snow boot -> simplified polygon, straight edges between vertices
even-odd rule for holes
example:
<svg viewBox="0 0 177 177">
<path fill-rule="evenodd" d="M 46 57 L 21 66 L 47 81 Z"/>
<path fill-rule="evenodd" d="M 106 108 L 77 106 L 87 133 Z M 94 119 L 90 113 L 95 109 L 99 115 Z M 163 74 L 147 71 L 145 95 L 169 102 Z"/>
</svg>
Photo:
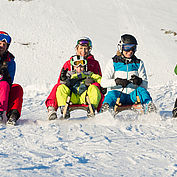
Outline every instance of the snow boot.
<svg viewBox="0 0 177 177">
<path fill-rule="evenodd" d="M 16 123 L 20 116 L 19 112 L 15 109 L 11 110 L 8 114 L 7 112 L 8 121 L 7 119 L 7 124 L 14 125 L 16 125 Z"/>
<path fill-rule="evenodd" d="M 0 122 L 4 121 L 3 120 L 3 111 L 0 111 Z"/>
<path fill-rule="evenodd" d="M 144 104 L 143 107 L 144 107 L 144 111 L 145 115 L 147 113 L 155 112 L 156 114 L 157 110 L 157 109 L 155 105 L 151 100 L 148 104 Z"/>
<path fill-rule="evenodd" d="M 53 120 L 57 119 L 57 112 L 56 112 L 54 107 L 50 106 L 47 108 L 48 112 L 48 118 L 49 120 Z"/>
<path fill-rule="evenodd" d="M 61 111 L 61 115 L 62 114 L 60 118 L 61 119 L 69 119 L 70 117 L 69 106 L 68 106 L 65 117 L 63 117 L 63 111 L 65 107 L 66 106 L 62 106 L 60 107 Z"/>
<path fill-rule="evenodd" d="M 172 112 L 174 118 L 177 118 L 177 107 L 175 107 Z"/>
<path fill-rule="evenodd" d="M 93 105 L 91 103 L 92 110 L 93 108 L 93 112 L 92 114 L 89 108 L 89 107 L 88 105 L 87 112 L 87 117 L 89 118 L 90 117 L 94 117 L 95 115 L 95 109 Z"/>
<path fill-rule="evenodd" d="M 109 110 L 109 104 L 108 103 L 104 103 L 101 108 L 101 113 L 105 112 Z"/>
</svg>

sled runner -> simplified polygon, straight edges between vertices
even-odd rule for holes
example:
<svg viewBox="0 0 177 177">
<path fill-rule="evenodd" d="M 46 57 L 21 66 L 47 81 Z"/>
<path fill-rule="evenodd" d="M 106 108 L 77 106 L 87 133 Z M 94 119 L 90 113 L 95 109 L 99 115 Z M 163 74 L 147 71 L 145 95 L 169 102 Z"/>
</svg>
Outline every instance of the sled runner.
<svg viewBox="0 0 177 177">
<path fill-rule="evenodd" d="M 90 104 L 90 100 L 87 94 L 86 97 L 86 103 L 88 104 L 72 104 L 71 100 L 70 102 L 71 96 L 68 96 L 65 107 L 64 106 L 63 113 L 61 119 L 66 119 L 66 116 L 68 110 L 69 112 L 69 113 L 75 110 L 79 109 L 87 111 L 87 117 L 93 117 L 95 114 L 94 108 L 93 107 L 91 103 Z"/>
<path fill-rule="evenodd" d="M 120 95 L 117 99 L 116 103 L 114 107 L 113 115 L 114 117 L 119 113 L 122 111 L 128 110 L 132 110 L 132 111 L 136 112 L 136 113 L 141 115 L 144 114 L 143 104 L 142 106 L 139 96 L 137 94 L 137 90 L 136 92 L 136 96 L 137 102 L 136 100 L 135 104 L 131 105 L 123 105 L 120 103 L 120 99 L 121 93 Z"/>
<path fill-rule="evenodd" d="M 114 117 L 119 113 L 123 111 L 130 110 L 131 110 L 141 115 L 144 114 L 144 110 L 142 104 L 140 103 L 136 104 L 130 105 L 123 105 L 125 106 L 119 105 L 121 106 L 115 106 L 114 109 L 113 115 Z"/>
</svg>

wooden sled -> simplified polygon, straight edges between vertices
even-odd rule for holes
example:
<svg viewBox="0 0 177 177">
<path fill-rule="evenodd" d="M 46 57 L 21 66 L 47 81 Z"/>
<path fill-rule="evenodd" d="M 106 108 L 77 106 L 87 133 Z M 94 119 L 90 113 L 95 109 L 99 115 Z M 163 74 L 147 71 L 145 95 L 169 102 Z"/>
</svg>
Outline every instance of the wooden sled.
<svg viewBox="0 0 177 177">
<path fill-rule="evenodd" d="M 131 110 L 141 115 L 144 114 L 144 110 L 142 104 L 141 104 L 139 96 L 136 96 L 137 100 L 137 102 L 135 104 L 131 105 L 122 105 L 120 102 L 120 97 L 118 98 L 114 107 L 113 117 L 114 115 L 114 117 L 119 113 L 126 110 Z"/>
<path fill-rule="evenodd" d="M 63 114 L 61 118 L 62 119 L 66 119 L 66 113 L 68 109 L 70 113 L 71 112 L 78 109 L 86 111 L 88 111 L 88 107 L 89 109 L 89 117 L 93 117 L 95 114 L 94 110 L 90 102 L 90 100 L 87 94 L 86 97 L 86 104 L 72 104 L 71 100 L 70 102 L 71 96 L 68 96 L 66 104 L 63 110 Z"/>
</svg>

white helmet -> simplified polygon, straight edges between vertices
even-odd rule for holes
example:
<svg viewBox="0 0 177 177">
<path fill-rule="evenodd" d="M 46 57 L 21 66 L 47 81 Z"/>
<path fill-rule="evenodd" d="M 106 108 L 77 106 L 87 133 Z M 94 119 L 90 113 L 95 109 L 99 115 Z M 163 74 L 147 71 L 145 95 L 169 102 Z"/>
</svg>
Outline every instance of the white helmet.
<svg viewBox="0 0 177 177">
<path fill-rule="evenodd" d="M 80 45 L 84 46 L 88 46 L 90 50 L 91 48 L 92 50 L 92 43 L 91 39 L 90 39 L 87 37 L 84 37 L 80 38 L 77 42 L 76 46 Z"/>
<path fill-rule="evenodd" d="M 73 57 L 72 55 L 70 62 L 72 66 L 79 66 L 79 65 L 83 66 L 87 65 L 87 60 L 82 56 L 78 55 L 74 55 Z"/>
</svg>

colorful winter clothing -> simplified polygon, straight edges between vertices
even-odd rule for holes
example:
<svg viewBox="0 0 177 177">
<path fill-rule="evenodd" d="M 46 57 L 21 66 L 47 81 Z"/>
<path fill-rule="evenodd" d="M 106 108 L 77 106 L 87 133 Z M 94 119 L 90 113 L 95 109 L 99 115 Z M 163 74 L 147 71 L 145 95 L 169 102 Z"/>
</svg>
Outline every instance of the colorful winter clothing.
<svg viewBox="0 0 177 177">
<path fill-rule="evenodd" d="M 99 64 L 97 60 L 95 60 L 93 55 L 89 55 L 86 59 L 87 59 L 87 71 L 90 71 L 96 74 L 100 74 L 98 75 L 102 76 L 101 69 Z M 64 68 L 66 71 L 67 67 L 70 72 L 72 70 L 71 65 L 70 63 L 71 57 L 70 60 L 69 60 L 64 64 L 62 68 Z M 59 75 L 58 83 L 60 83 L 60 77 Z M 61 72 L 60 73 L 61 75 Z"/>
<path fill-rule="evenodd" d="M 177 76 L 177 64 L 174 70 L 174 71 Z"/>
<path fill-rule="evenodd" d="M 10 74 L 11 81 L 8 81 L 11 86 L 10 89 L 9 98 L 8 102 L 7 117 L 11 115 L 9 114 L 13 111 L 11 110 L 18 110 L 19 116 L 20 117 L 22 107 L 23 97 L 23 90 L 21 86 L 17 84 L 12 84 L 14 79 L 16 69 L 16 65 L 14 60 L 15 58 L 8 50 L 7 53 L 6 51 L 2 57 L 0 57 L 0 66 L 6 66 L 8 70 L 9 76 Z"/>
<path fill-rule="evenodd" d="M 17 115 L 19 115 L 18 118 L 20 118 L 22 108 L 23 98 L 23 88 L 18 84 L 12 84 L 11 88 L 10 89 L 9 99 L 8 104 L 7 117 L 9 117 L 13 111 L 13 110 L 17 110 L 19 114 Z"/>
<path fill-rule="evenodd" d="M 152 100 L 150 96 L 148 91 L 145 88 L 141 87 L 137 87 L 137 89 L 133 91 L 130 94 L 122 93 L 119 91 L 115 90 L 109 91 L 107 95 L 105 96 L 104 103 L 108 103 L 110 107 L 114 107 L 114 106 L 116 103 L 118 97 L 120 96 L 120 103 L 123 105 L 130 105 L 134 104 L 137 100 L 136 95 L 136 90 L 137 90 L 137 95 L 139 96 L 141 103 L 147 103 L 151 100 Z"/>
<path fill-rule="evenodd" d="M 15 58 L 10 52 L 6 52 L 3 56 L 4 57 L 0 57 L 0 62 L 1 64 L 0 65 L 3 66 L 7 66 L 8 72 L 11 78 L 11 82 L 13 83 L 14 78 L 16 69 L 16 65 L 14 60 Z"/>
<path fill-rule="evenodd" d="M 57 104 L 56 93 L 57 89 L 60 84 L 60 77 L 62 69 L 61 68 L 60 74 L 58 79 L 58 83 L 54 86 L 45 103 L 46 105 L 46 107 L 52 106 L 53 107 L 57 110 L 58 106 Z M 94 56 L 90 54 L 87 58 L 87 71 L 90 71 L 96 74 L 100 74 L 98 75 L 102 76 L 101 69 L 98 61 L 94 59 Z M 70 63 L 71 57 L 70 60 L 69 60 L 64 64 L 62 68 L 64 68 L 66 71 L 67 67 L 70 72 L 72 70 L 71 65 Z M 96 85 L 97 85 L 99 89 L 100 87 L 101 86 L 97 83 L 93 84 Z M 98 108 L 100 108 L 102 102 L 100 101 Z M 102 96 L 101 100 L 103 100 L 104 97 L 102 93 L 101 95 Z"/>
<path fill-rule="evenodd" d="M 66 103 L 67 98 L 70 94 L 71 90 L 72 91 L 71 98 L 71 102 L 74 104 L 82 104 L 86 103 L 85 99 L 87 93 L 88 94 L 91 104 L 95 107 L 93 108 L 97 108 L 101 98 L 101 94 L 100 91 L 97 86 L 93 85 L 91 85 L 87 87 L 85 84 L 86 78 L 88 78 L 88 77 L 92 79 L 96 82 L 100 83 L 101 81 L 101 76 L 92 72 L 85 72 L 77 73 L 73 71 L 72 73 L 70 70 L 71 79 L 79 79 L 70 90 L 65 84 L 61 84 L 57 89 L 56 95 L 58 104 L 58 106 L 64 106 Z"/>
<path fill-rule="evenodd" d="M 8 67 L 8 63 L 7 61 L 3 61 L 3 57 L 1 57 L 0 64 L 0 112 L 2 112 L 7 111 L 8 107 L 8 100 L 9 96 L 10 86 L 12 84 L 10 74 L 9 76 Z"/>
<path fill-rule="evenodd" d="M 117 56 L 117 55 L 113 57 L 113 60 L 109 60 L 109 62 L 107 63 L 105 71 L 102 78 L 101 85 L 101 86 L 109 88 L 111 88 L 111 90 L 113 90 L 115 89 L 120 91 L 123 88 L 120 86 L 116 86 L 115 80 L 117 77 L 120 78 L 127 79 L 127 80 L 131 79 L 132 74 L 133 75 L 136 75 L 142 78 L 142 83 L 140 86 L 147 89 L 147 83 L 148 85 L 146 73 L 143 61 L 142 62 L 139 58 L 138 60 L 134 54 L 131 59 L 125 59 L 120 56 Z M 136 85 L 133 85 L 131 82 L 124 90 L 125 93 L 129 93 L 136 89 Z"/>
<path fill-rule="evenodd" d="M 8 105 L 8 99 L 9 95 L 10 87 L 7 81 L 0 81 L 0 111 L 7 111 Z"/>
<path fill-rule="evenodd" d="M 174 107 L 172 111 L 173 117 L 175 117 L 176 119 L 177 115 L 177 99 L 176 99 Z M 177 76 L 177 64 L 174 70 L 174 71 Z"/>
<path fill-rule="evenodd" d="M 147 90 L 147 85 L 148 85 L 146 73 L 143 61 L 139 60 L 134 54 L 130 59 L 126 58 L 123 58 L 122 55 L 116 55 L 109 62 L 106 66 L 106 68 L 102 78 L 101 85 L 102 87 L 106 87 L 113 91 L 108 91 L 108 93 L 105 97 L 103 104 L 107 103 L 111 106 L 115 105 L 116 101 L 120 94 L 122 90 L 122 86 L 120 85 L 116 85 L 115 80 L 117 78 L 125 79 L 130 80 L 132 75 L 135 75 L 142 79 L 142 82 L 138 88 L 138 86 L 133 84 L 134 83 L 129 83 L 123 91 L 123 93 L 121 96 L 121 101 L 119 101 L 123 104 L 131 104 L 135 103 L 136 99 L 136 92 L 143 104 L 148 102 L 152 100 Z"/>
</svg>

